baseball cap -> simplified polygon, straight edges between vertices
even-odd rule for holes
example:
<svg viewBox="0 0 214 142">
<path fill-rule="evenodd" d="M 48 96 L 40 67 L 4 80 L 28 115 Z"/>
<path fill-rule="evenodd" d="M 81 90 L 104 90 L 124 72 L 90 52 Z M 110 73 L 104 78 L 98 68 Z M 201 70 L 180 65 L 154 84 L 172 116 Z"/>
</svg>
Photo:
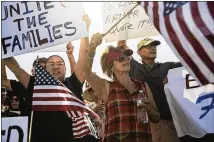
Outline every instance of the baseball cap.
<svg viewBox="0 0 214 142">
<path fill-rule="evenodd" d="M 36 64 L 37 59 L 39 63 L 42 62 L 47 63 L 48 59 L 44 57 L 36 59 L 33 63 L 33 68 Z"/>
<path fill-rule="evenodd" d="M 151 44 L 157 45 L 156 46 L 161 44 L 161 42 L 157 40 L 154 40 L 150 38 L 146 38 L 142 40 L 138 43 L 137 50 L 138 48 L 138 50 L 145 46 L 147 46 Z"/>
<path fill-rule="evenodd" d="M 107 56 L 106 63 L 108 64 L 113 60 L 114 60 L 123 55 L 130 56 L 134 53 L 133 52 L 131 49 L 124 48 L 126 47 L 124 45 L 116 47 L 116 50 L 113 50 L 109 51 L 108 55 Z"/>
</svg>

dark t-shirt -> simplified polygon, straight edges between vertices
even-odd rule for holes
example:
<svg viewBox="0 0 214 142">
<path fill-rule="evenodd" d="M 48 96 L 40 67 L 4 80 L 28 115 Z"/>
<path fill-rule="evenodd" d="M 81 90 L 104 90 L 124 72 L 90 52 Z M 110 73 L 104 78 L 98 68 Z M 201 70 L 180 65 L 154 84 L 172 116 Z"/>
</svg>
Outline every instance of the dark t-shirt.
<svg viewBox="0 0 214 142">
<path fill-rule="evenodd" d="M 73 137 L 72 124 L 72 120 L 67 116 L 65 112 L 60 111 L 56 112 L 44 111 L 46 112 L 34 112 L 33 116 L 32 129 L 32 142 L 71 142 L 82 141 L 84 138 L 81 140 L 74 140 Z M 14 92 L 15 91 L 19 91 L 21 95 L 20 97 L 22 98 L 24 97 L 26 101 L 25 104 L 25 109 L 27 109 L 28 115 L 30 119 L 30 114 L 32 107 L 32 100 L 34 84 L 35 78 L 31 75 L 27 90 L 18 82 L 16 81 L 11 81 L 11 86 Z M 82 92 L 82 88 L 83 84 L 78 80 L 74 72 L 70 77 L 66 78 L 62 83 L 70 90 L 81 100 L 83 100 L 82 95 L 81 97 Z"/>
<path fill-rule="evenodd" d="M 153 95 L 154 100 L 157 106 L 160 113 L 160 118 L 166 120 L 172 120 L 172 118 L 171 113 L 169 108 L 164 90 L 164 86 L 163 81 L 164 79 L 167 75 L 169 70 L 177 67 L 181 67 L 182 65 L 180 62 L 176 63 L 175 62 L 157 63 L 151 66 L 145 64 L 141 64 L 136 61 L 133 58 L 131 61 L 131 66 L 130 77 L 137 80 L 141 81 L 143 80 L 147 83 L 151 90 Z"/>
<path fill-rule="evenodd" d="M 46 141 L 55 142 L 69 142 L 73 141 L 72 121 L 67 115 L 65 112 L 59 111 L 52 112 L 48 111 L 42 112 L 37 111 L 39 112 L 34 112 L 33 120 L 32 137 L 33 142 L 48 142 Z M 74 72 L 70 77 L 65 79 L 62 83 L 70 90 L 81 100 L 83 100 L 82 95 L 81 97 L 82 92 L 82 88 L 83 84 L 78 80 Z M 34 77 L 31 77 L 30 80 L 27 91 L 28 90 L 30 94 L 33 94 L 34 81 Z"/>
</svg>

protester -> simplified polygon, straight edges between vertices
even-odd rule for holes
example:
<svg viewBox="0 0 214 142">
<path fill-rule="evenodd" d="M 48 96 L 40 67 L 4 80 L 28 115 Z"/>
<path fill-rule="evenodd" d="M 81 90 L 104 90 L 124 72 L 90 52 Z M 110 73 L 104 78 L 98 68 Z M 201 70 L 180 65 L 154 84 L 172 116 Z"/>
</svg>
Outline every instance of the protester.
<svg viewBox="0 0 214 142">
<path fill-rule="evenodd" d="M 172 118 L 171 114 L 166 98 L 164 90 L 164 83 L 166 83 L 166 77 L 170 69 L 183 66 L 180 62 L 169 62 L 161 63 L 155 62 L 156 56 L 156 47 L 161 44 L 160 41 L 151 39 L 152 38 L 145 38 L 139 42 L 138 47 L 137 45 L 138 50 L 137 52 L 140 56 L 142 60 L 142 64 L 138 62 L 133 59 L 131 61 L 131 66 L 130 77 L 136 79 L 140 81 L 144 81 L 148 84 L 151 89 L 154 99 L 160 113 L 160 119 L 161 117 L 160 123 L 156 124 L 156 130 L 155 134 L 156 140 L 158 142 L 177 142 L 179 141 L 175 128 Z M 129 47 L 126 45 L 126 41 L 121 41 L 117 43 L 120 45 L 125 49 Z"/>
<path fill-rule="evenodd" d="M 8 100 L 7 96 L 7 92 L 6 88 L 2 86 L 1 89 L 1 116 L 3 117 L 7 117 L 7 113 L 9 110 Z"/>
<path fill-rule="evenodd" d="M 158 113 L 149 88 L 144 82 L 140 82 L 129 78 L 130 65 L 130 61 L 127 56 L 133 53 L 131 50 L 126 50 L 125 52 L 121 52 L 118 48 L 114 48 L 113 46 L 109 46 L 106 50 L 101 57 L 101 66 L 104 73 L 109 77 L 113 79 L 113 82 L 110 82 L 97 76 L 96 74 L 91 71 L 93 60 L 95 53 L 96 47 L 102 43 L 101 35 L 98 33 L 93 35 L 89 45 L 84 55 L 82 67 L 82 71 L 87 81 L 91 86 L 94 91 L 97 92 L 98 96 L 104 103 L 106 107 L 105 122 L 105 128 L 104 137 L 103 141 L 110 141 L 108 142 L 117 141 L 134 141 L 151 142 L 151 137 L 149 123 L 142 124 L 137 122 L 136 111 L 137 106 L 135 99 L 144 95 L 149 97 L 142 100 L 143 103 L 139 107 L 147 110 L 150 120 L 154 121 L 158 121 L 159 119 Z M 142 94 L 138 93 L 142 92 Z M 144 90 L 143 91 L 138 90 Z"/>
<path fill-rule="evenodd" d="M 14 92 L 8 91 L 10 93 L 8 93 L 10 97 L 11 95 L 10 100 L 10 109 L 8 114 L 7 117 L 13 117 L 20 116 L 20 107 L 19 98 L 15 95 L 12 93 Z"/>
<path fill-rule="evenodd" d="M 96 130 L 99 137 L 102 139 L 104 134 L 104 129 L 105 113 L 105 105 L 102 100 L 101 100 L 97 97 L 97 93 L 90 87 L 90 84 L 85 90 L 83 93 L 83 98 L 84 100 L 89 101 L 88 104 L 89 108 L 90 106 L 92 110 L 100 116 L 101 122 L 96 121 L 92 120 L 95 125 Z"/>
<path fill-rule="evenodd" d="M 80 139 L 74 139 L 73 136 L 72 123 L 72 119 L 67 116 L 65 112 L 59 111 L 53 111 L 55 112 L 47 111 L 43 112 L 39 111 L 40 112 L 34 112 L 32 128 L 32 142 L 48 142 L 46 141 L 57 142 L 61 141 L 65 142 L 92 141 L 98 141 L 92 136 L 88 135 Z M 85 44 L 88 40 L 88 37 L 81 39 L 81 44 L 79 58 L 74 71 L 70 77 L 66 78 L 65 77 L 66 69 L 64 60 L 59 56 L 57 55 L 53 55 L 49 57 L 46 66 L 47 71 L 53 76 L 57 78 L 60 81 L 70 90 L 81 100 L 83 100 L 81 96 L 82 92 L 82 86 L 84 81 L 84 77 L 81 75 L 81 71 L 79 67 L 82 62 L 82 58 L 83 54 L 81 53 L 85 51 Z M 34 80 L 35 80 L 33 76 L 31 76 L 22 69 L 13 57 L 9 58 L 3 60 L 7 66 L 15 75 L 20 82 L 27 90 L 31 95 L 29 96 L 31 99 L 30 103 L 32 103 L 32 97 L 34 84 Z M 88 23 L 87 24 L 89 27 Z"/>
<path fill-rule="evenodd" d="M 19 110 L 19 98 L 17 96 L 13 96 L 10 100 L 11 110 L 15 111 Z"/>
<path fill-rule="evenodd" d="M 17 101 L 12 101 L 11 96 L 13 99 L 14 100 L 15 98 L 16 97 L 12 97 L 12 93 L 12 92 L 8 90 L 4 87 L 2 87 L 2 99 L 1 103 L 2 109 L 1 111 L 2 117 L 13 117 L 18 116 L 20 115 L 19 106 L 19 101 L 20 100 L 16 99 Z"/>
</svg>

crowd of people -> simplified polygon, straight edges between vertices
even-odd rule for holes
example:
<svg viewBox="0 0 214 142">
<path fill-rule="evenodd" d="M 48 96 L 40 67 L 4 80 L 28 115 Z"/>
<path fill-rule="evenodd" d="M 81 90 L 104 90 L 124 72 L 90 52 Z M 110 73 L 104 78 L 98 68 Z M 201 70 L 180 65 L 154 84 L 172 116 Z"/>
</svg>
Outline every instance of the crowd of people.
<svg viewBox="0 0 214 142">
<path fill-rule="evenodd" d="M 162 42 L 149 38 L 142 39 L 137 46 L 137 52 L 142 59 L 142 63 L 135 61 L 132 57 L 133 51 L 126 45 L 126 41 L 118 41 L 117 47 L 112 46 L 108 46 L 101 56 L 100 61 L 103 73 L 109 77 L 111 81 L 100 78 L 96 73 L 92 72 L 92 65 L 96 49 L 102 42 L 102 34 L 97 33 L 92 36 L 90 43 L 88 37 L 82 38 L 81 41 L 78 61 L 76 63 L 73 56 L 73 47 L 71 43 L 67 43 L 67 54 L 69 59 L 71 71 L 71 76 L 65 79 L 66 69 L 64 59 L 57 55 L 53 55 L 48 58 L 38 58 L 37 60 L 41 66 L 45 69 L 54 77 L 63 83 L 68 89 L 72 91 L 77 98 L 86 102 L 87 105 L 99 115 L 102 121 L 92 123 L 97 132 L 97 137 L 89 134 L 81 138 L 75 139 L 73 138 L 72 120 L 67 117 L 63 111 L 42 111 L 34 112 L 32 123 L 31 142 L 45 142 L 49 141 L 54 142 L 80 142 L 87 141 L 94 142 L 98 141 L 111 142 L 173 142 L 186 141 L 178 138 L 176 131 L 164 91 L 164 84 L 167 83 L 167 74 L 169 70 L 178 67 L 182 67 L 181 63 L 170 62 L 162 63 L 155 62 L 156 56 L 156 49 Z M 21 68 L 19 64 L 13 56 L 2 60 L 2 117 L 27 116 L 31 122 L 32 102 L 33 90 L 35 78 L 35 66 L 36 60 L 33 64 L 32 73 L 28 74 L 25 70 Z M 137 109 L 142 109 L 146 111 L 149 119 L 147 123 L 138 122 L 137 117 Z M 9 80 L 6 76 L 5 66 L 7 66 L 14 74 L 18 80 Z M 139 98 L 143 98 L 141 104 L 137 106 L 136 102 Z M 87 88 L 82 92 L 84 82 L 87 82 Z M 90 19 L 85 20 L 89 29 Z"/>
</svg>

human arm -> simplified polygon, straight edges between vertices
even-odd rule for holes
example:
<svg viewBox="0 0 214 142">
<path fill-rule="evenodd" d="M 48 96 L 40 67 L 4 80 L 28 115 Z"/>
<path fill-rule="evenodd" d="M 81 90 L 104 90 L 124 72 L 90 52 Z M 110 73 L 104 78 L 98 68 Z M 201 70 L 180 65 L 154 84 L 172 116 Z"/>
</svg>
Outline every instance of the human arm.
<svg viewBox="0 0 214 142">
<path fill-rule="evenodd" d="M 180 63 L 182 62 L 167 62 L 167 63 L 169 67 L 169 69 L 171 69 L 180 67 L 184 66 Z"/>
<path fill-rule="evenodd" d="M 85 81 L 85 77 L 82 75 L 81 66 L 82 65 L 84 61 L 82 60 L 84 60 L 83 57 L 85 53 L 86 48 L 90 47 L 89 46 L 89 38 L 87 37 L 85 37 L 81 39 L 80 47 L 79 56 L 77 63 L 74 70 L 75 73 L 80 82 L 83 83 Z M 88 16 L 86 15 L 84 15 L 83 20 L 85 20 L 87 26 L 87 30 L 89 27 L 91 22 Z"/>
<path fill-rule="evenodd" d="M 29 87 L 28 86 L 29 80 L 30 80 L 30 76 L 25 70 L 21 68 L 17 61 L 16 61 L 14 57 L 10 57 L 2 60 L 4 61 L 4 62 L 7 67 L 13 72 L 16 77 L 25 88 Z"/>
<path fill-rule="evenodd" d="M 66 54 L 67 52 L 68 60 L 69 58 L 70 67 L 71 75 L 73 73 L 76 65 L 76 62 L 73 55 L 73 48 L 74 48 L 71 42 L 69 42 L 66 47 L 67 49 Z"/>
<path fill-rule="evenodd" d="M 143 99 L 142 102 L 139 107 L 147 110 L 149 118 L 153 123 L 158 123 L 160 119 L 160 115 L 158 111 L 157 107 L 154 101 L 152 93 L 148 85 L 146 84 L 147 95 L 148 97 Z"/>
<path fill-rule="evenodd" d="M 102 79 L 94 73 L 91 71 L 93 62 L 93 59 L 95 55 L 95 53 L 97 46 L 101 44 L 102 40 L 102 35 L 98 33 L 97 33 L 92 36 L 89 47 L 85 51 L 83 55 L 83 63 L 81 67 L 83 75 L 92 88 L 96 93 L 97 97 L 101 99 L 105 102 L 107 101 L 108 94 L 109 84 L 106 80 Z"/>
<path fill-rule="evenodd" d="M 2 83 L 2 87 L 3 85 L 6 89 L 11 91 L 12 89 L 11 90 L 10 80 L 7 79 L 6 70 L 5 65 L 3 60 L 2 59 L 1 70 Z"/>
</svg>

